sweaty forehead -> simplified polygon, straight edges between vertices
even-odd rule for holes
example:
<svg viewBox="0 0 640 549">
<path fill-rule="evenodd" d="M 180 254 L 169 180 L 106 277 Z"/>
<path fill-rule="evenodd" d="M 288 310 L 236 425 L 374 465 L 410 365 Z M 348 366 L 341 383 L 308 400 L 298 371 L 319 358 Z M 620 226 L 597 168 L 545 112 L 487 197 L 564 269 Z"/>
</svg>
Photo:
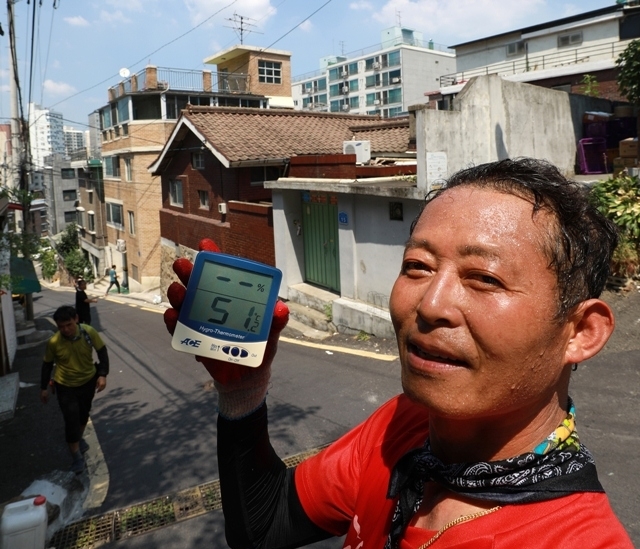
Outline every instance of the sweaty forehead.
<svg viewBox="0 0 640 549">
<path fill-rule="evenodd" d="M 517 247 L 526 243 L 534 244 L 538 250 L 544 250 L 544 244 L 553 232 L 554 223 L 549 213 L 543 210 L 534 213 L 533 204 L 525 198 L 491 189 L 466 186 L 460 186 L 446 191 L 427 204 L 414 230 L 409 246 L 418 245 L 425 240 L 431 242 L 435 237 L 456 239 L 464 254 L 490 253 L 491 248 L 500 247 L 504 245 Z"/>
</svg>

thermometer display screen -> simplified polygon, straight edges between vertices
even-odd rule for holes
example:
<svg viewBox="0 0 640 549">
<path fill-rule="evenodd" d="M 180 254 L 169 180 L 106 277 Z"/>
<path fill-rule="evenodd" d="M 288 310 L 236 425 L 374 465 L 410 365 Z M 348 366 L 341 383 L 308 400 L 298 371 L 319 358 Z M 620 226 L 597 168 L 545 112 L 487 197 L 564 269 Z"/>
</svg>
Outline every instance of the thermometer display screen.
<svg viewBox="0 0 640 549">
<path fill-rule="evenodd" d="M 196 293 L 189 315 L 189 320 L 247 333 L 260 334 L 263 324 L 267 305 L 273 282 L 273 277 L 260 273 L 237 268 L 205 260 L 197 286 Z"/>
</svg>

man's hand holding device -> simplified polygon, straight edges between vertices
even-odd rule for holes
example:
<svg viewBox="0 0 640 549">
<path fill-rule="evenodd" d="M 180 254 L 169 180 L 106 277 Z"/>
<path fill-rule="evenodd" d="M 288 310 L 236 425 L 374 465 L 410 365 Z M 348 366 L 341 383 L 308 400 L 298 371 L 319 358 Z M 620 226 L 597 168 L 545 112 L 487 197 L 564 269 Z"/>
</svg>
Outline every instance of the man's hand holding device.
<svg viewBox="0 0 640 549">
<path fill-rule="evenodd" d="M 172 307 L 165 312 L 164 320 L 168 330 L 174 337 L 172 343 L 175 349 L 196 355 L 196 359 L 202 363 L 213 378 L 219 394 L 219 412 L 227 418 L 240 418 L 260 406 L 266 395 L 270 374 L 271 363 L 276 353 L 279 334 L 288 322 L 289 308 L 276 298 L 282 275 L 277 269 L 253 262 L 222 254 L 214 242 L 204 238 L 199 245 L 199 253 L 194 264 L 185 258 L 176 259 L 172 267 L 182 283 L 173 282 L 166 293 Z"/>
</svg>

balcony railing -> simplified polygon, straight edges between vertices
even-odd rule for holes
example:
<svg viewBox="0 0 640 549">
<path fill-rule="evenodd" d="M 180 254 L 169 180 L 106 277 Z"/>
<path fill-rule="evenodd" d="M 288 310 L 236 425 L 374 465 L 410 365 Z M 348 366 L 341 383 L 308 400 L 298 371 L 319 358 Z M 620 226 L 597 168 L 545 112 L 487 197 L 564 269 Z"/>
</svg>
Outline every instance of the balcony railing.
<svg viewBox="0 0 640 549">
<path fill-rule="evenodd" d="M 206 70 L 202 71 L 167 68 L 149 66 L 144 69 L 122 81 L 109 89 L 110 102 L 127 94 L 154 90 L 163 91 L 204 93 L 208 92 L 231 93 L 251 93 L 249 75 L 242 73 L 218 73 Z"/>
<path fill-rule="evenodd" d="M 615 41 L 610 43 L 565 50 L 539 55 L 524 54 L 513 60 L 441 76 L 439 86 L 444 87 L 463 83 L 476 76 L 492 74 L 499 74 L 503 76 L 507 76 L 540 70 L 549 69 L 594 61 L 615 60 L 626 47 L 628 42 Z"/>
</svg>

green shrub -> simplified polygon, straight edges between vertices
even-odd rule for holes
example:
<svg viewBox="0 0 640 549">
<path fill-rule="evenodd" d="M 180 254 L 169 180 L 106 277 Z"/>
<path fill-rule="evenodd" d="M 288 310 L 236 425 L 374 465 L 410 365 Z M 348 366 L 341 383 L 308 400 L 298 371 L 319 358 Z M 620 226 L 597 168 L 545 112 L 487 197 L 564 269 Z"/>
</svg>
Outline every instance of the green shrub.
<svg viewBox="0 0 640 549">
<path fill-rule="evenodd" d="M 624 175 L 620 176 L 598 182 L 592 189 L 590 195 L 592 202 L 600 212 L 616 224 L 620 231 L 620 242 L 614 253 L 612 264 L 612 274 L 619 276 L 631 276 L 638 273 L 640 250 L 640 178 Z"/>
</svg>

